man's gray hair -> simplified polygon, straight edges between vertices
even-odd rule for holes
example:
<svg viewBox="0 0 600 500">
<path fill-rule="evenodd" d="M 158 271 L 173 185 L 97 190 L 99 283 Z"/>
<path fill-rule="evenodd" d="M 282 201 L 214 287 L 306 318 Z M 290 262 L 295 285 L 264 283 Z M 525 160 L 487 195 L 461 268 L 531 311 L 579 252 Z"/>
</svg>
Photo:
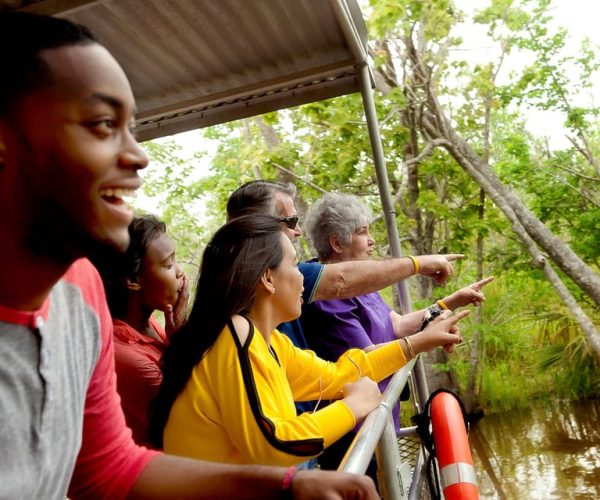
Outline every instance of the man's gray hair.
<svg viewBox="0 0 600 500">
<path fill-rule="evenodd" d="M 231 195 L 227 203 L 227 214 L 229 220 L 245 215 L 258 213 L 259 214 L 277 216 L 276 209 L 275 195 L 279 192 L 288 195 L 294 200 L 297 193 L 296 185 L 290 183 L 286 183 L 264 180 L 255 180 L 246 183 L 234 191 Z"/>
<path fill-rule="evenodd" d="M 327 260 L 332 254 L 333 250 L 329 241 L 331 236 L 335 235 L 342 246 L 350 245 L 352 241 L 352 236 L 356 229 L 370 223 L 373 217 L 371 209 L 363 204 L 358 196 L 342 193 L 328 193 L 314 203 L 309 210 L 305 218 L 304 227 L 320 260 Z"/>
</svg>

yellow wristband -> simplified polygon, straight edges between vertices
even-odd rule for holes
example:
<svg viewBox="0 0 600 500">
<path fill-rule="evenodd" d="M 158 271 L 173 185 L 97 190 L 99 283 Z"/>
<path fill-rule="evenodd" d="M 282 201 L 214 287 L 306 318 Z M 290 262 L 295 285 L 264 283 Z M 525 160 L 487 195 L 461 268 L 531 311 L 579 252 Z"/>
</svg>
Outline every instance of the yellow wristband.
<svg viewBox="0 0 600 500">
<path fill-rule="evenodd" d="M 435 302 L 444 310 L 449 310 L 448 306 L 440 299 Z"/>
<path fill-rule="evenodd" d="M 413 262 L 414 268 L 414 274 L 416 274 L 419 272 L 420 268 L 419 262 L 417 258 L 415 256 L 409 255 L 408 258 Z"/>
</svg>

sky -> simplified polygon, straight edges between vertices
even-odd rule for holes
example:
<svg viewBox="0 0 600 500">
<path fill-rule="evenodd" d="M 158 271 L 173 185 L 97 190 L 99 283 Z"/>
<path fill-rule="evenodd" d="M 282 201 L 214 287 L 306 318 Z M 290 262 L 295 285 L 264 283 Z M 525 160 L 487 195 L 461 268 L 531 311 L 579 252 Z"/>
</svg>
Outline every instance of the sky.
<svg viewBox="0 0 600 500">
<path fill-rule="evenodd" d="M 600 55 L 600 0 L 553 0 L 551 10 L 554 26 L 567 28 L 568 32 L 566 43 L 566 48 L 570 53 L 578 50 L 584 37 L 588 37 L 594 45 L 598 46 L 597 51 Z M 558 148 L 566 147 L 569 143 L 564 134 L 562 123 L 564 119 L 560 113 L 546 111 L 528 110 L 527 117 L 527 128 L 538 136 L 548 136 L 551 147 Z M 485 27 L 469 24 L 469 27 L 461 32 L 461 36 L 464 40 L 469 56 L 476 60 L 489 60 L 494 58 L 491 46 L 486 39 Z M 490 4 L 490 1 L 474 0 L 454 0 L 455 4 L 468 15 Z M 528 63 L 525 59 L 511 55 L 510 60 L 514 66 Z M 590 95 L 580 96 L 578 104 L 587 105 L 591 103 Z M 594 92 L 596 98 L 600 99 L 600 76 Z M 505 70 L 510 71 L 511 66 L 507 66 Z"/>
</svg>

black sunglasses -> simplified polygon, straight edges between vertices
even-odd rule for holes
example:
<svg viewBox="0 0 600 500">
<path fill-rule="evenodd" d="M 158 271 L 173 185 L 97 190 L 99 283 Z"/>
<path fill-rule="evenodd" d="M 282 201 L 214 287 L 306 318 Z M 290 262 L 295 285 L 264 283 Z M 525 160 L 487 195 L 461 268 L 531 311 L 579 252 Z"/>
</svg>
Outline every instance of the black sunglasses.
<svg viewBox="0 0 600 500">
<path fill-rule="evenodd" d="M 284 223 L 288 228 L 292 230 L 296 228 L 298 223 L 299 217 L 296 215 L 297 216 L 278 217 L 278 222 Z"/>
</svg>

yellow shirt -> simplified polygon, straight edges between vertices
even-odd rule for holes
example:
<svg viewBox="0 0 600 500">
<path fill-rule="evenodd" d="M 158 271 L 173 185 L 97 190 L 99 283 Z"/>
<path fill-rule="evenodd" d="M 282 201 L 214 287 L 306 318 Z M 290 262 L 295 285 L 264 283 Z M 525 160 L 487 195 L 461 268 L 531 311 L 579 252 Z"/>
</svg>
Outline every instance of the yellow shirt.
<svg viewBox="0 0 600 500">
<path fill-rule="evenodd" d="M 225 463 L 283 465 L 297 464 L 317 455 L 355 426 L 356 422 L 350 409 L 340 400 L 314 413 L 307 413 L 297 416 L 294 401 L 341 398 L 343 385 L 358 380 L 360 373 L 377 381 L 387 377 L 407 362 L 398 341 L 367 353 L 358 349 L 350 349 L 335 363 L 324 361 L 311 352 L 296 348 L 288 338 L 276 330 L 271 335 L 271 350 L 261 334 L 251 325 L 245 344 L 241 345 L 236 333 L 226 326 L 217 340 L 193 370 L 190 380 L 173 405 L 164 433 L 164 448 L 166 453 Z"/>
</svg>

